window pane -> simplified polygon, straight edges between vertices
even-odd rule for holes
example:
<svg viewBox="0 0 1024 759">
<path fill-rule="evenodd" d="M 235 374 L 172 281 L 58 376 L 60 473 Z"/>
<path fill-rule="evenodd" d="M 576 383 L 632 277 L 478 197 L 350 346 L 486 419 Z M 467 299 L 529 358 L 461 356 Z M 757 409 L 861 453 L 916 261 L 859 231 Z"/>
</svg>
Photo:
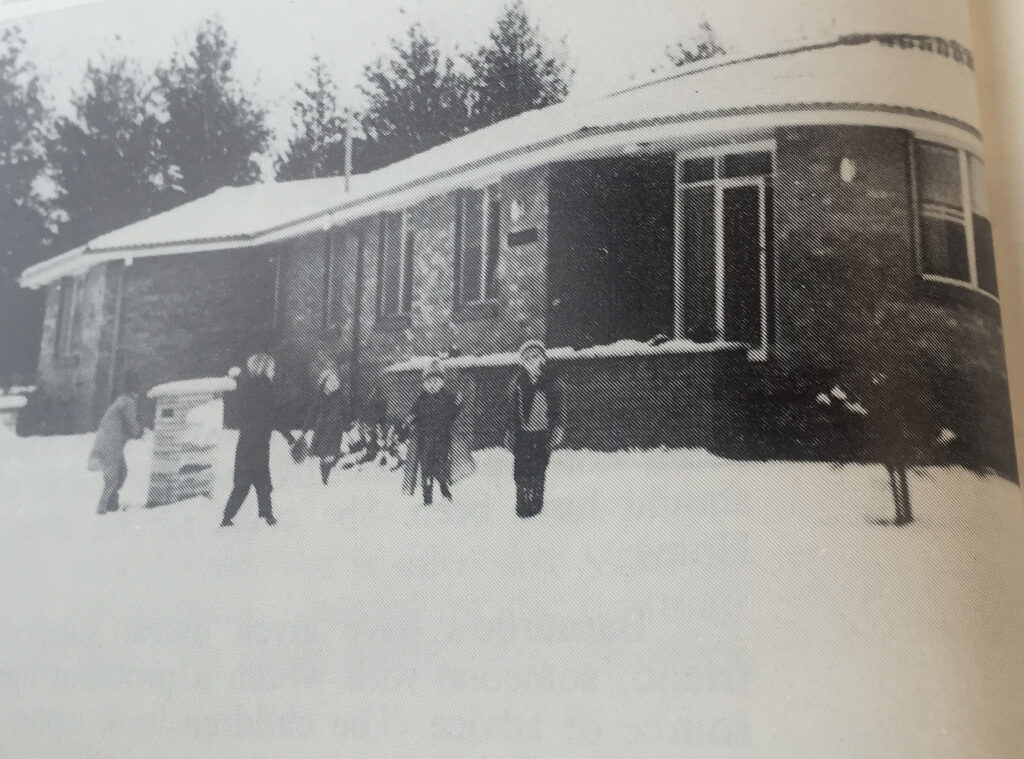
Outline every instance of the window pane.
<svg viewBox="0 0 1024 759">
<path fill-rule="evenodd" d="M 917 152 L 918 193 L 922 202 L 936 203 L 959 209 L 963 207 L 959 158 L 956 150 L 928 143 L 918 143 Z"/>
<path fill-rule="evenodd" d="M 715 190 L 709 186 L 684 190 L 682 201 L 683 228 L 682 232 L 683 248 L 683 321 L 685 337 L 699 341 L 708 341 L 716 338 L 715 238 Z"/>
<path fill-rule="evenodd" d="M 723 158 L 721 176 L 727 178 L 732 177 L 766 175 L 772 173 L 772 156 L 770 152 L 758 152 L 727 155 Z"/>
<path fill-rule="evenodd" d="M 922 261 L 924 273 L 941 276 L 970 283 L 970 275 L 965 228 L 960 222 L 923 215 L 921 219 L 922 245 Z"/>
<path fill-rule="evenodd" d="M 690 159 L 683 161 L 681 175 L 681 182 L 688 183 L 714 179 L 714 157 Z"/>
<path fill-rule="evenodd" d="M 993 295 L 998 295 L 995 259 L 991 224 L 989 220 L 983 216 L 976 214 L 973 216 L 974 232 L 974 241 L 978 280 L 979 287 Z"/>
<path fill-rule="evenodd" d="M 723 194 L 724 302 L 724 338 L 757 347 L 762 343 L 761 251 L 760 187 L 755 186 L 742 186 L 726 189 Z"/>
<path fill-rule="evenodd" d="M 496 194 L 492 194 L 489 206 L 488 217 L 488 226 L 486 256 L 486 267 L 484 293 L 485 297 L 492 297 L 495 293 L 495 275 L 500 249 L 500 236 L 502 205 L 501 200 Z"/>
<path fill-rule="evenodd" d="M 986 174 L 984 163 L 974 155 L 968 155 L 970 184 L 973 212 L 987 218 L 991 217 Z"/>
<path fill-rule="evenodd" d="M 483 210 L 484 192 L 480 190 L 474 190 L 464 193 L 465 202 L 463 213 L 462 247 L 460 281 L 460 299 L 463 303 L 479 300 L 481 296 L 481 279 L 483 275 L 482 260 Z"/>
</svg>

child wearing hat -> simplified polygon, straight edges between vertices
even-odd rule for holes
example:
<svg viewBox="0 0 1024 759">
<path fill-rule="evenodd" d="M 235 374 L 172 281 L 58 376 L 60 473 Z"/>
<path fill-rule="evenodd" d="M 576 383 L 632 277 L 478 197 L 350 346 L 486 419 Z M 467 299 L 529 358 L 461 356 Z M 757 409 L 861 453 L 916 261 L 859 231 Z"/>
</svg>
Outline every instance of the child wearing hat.
<svg viewBox="0 0 1024 759">
<path fill-rule="evenodd" d="M 506 445 L 512 450 L 514 457 L 514 478 L 517 491 L 516 512 L 519 517 L 526 518 L 539 514 L 543 507 L 546 472 L 552 450 L 560 445 L 564 436 L 564 390 L 561 382 L 550 370 L 546 361 L 546 348 L 540 340 L 529 340 L 519 350 L 520 368 L 509 389 Z"/>
<path fill-rule="evenodd" d="M 421 472 L 424 506 L 432 503 L 434 482 L 437 481 L 442 496 L 451 501 L 451 473 L 450 460 L 452 444 L 452 430 L 456 418 L 463 408 L 455 393 L 445 386 L 444 376 L 439 362 L 434 360 L 423 371 L 423 387 L 411 410 L 411 422 L 415 428 L 419 464 Z"/>
</svg>

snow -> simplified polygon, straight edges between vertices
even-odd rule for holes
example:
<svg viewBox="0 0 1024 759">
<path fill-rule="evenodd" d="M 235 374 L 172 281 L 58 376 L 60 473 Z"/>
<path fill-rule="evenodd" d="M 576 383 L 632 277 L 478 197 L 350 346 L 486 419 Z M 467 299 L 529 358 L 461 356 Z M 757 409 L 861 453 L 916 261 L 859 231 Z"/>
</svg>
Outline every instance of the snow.
<svg viewBox="0 0 1024 759">
<path fill-rule="evenodd" d="M 232 391 L 236 388 L 236 381 L 230 377 L 208 377 L 174 381 L 155 386 L 148 391 L 149 398 L 157 398 L 180 395 L 215 394 L 221 394 Z"/>
<path fill-rule="evenodd" d="M 25 396 L 17 395 L 0 395 L 0 412 L 17 410 L 23 408 L 27 405 L 27 399 Z"/>
<path fill-rule="evenodd" d="M 572 360 L 693 354 L 745 349 L 744 344 L 720 341 L 698 342 L 682 339 L 672 339 L 656 345 L 629 339 L 624 339 L 611 344 L 591 346 L 585 348 L 559 347 L 547 349 L 546 354 L 549 360 Z M 448 369 L 458 369 L 513 366 L 519 363 L 520 357 L 518 351 L 471 355 L 441 359 L 441 367 Z M 392 373 L 423 370 L 431 363 L 439 359 L 435 356 L 417 356 L 387 367 L 385 371 Z"/>
<path fill-rule="evenodd" d="M 1004 757 L 1018 755 L 1024 652 L 1024 571 L 1020 493 L 1010 482 L 954 469 L 933 469 L 912 479 L 917 522 L 902 529 L 878 523 L 890 513 L 885 475 L 878 467 L 724 461 L 703 451 L 557 452 L 552 461 L 547 509 L 531 522 L 513 516 L 510 454 L 495 449 L 477 453 L 478 474 L 455 486 L 455 503 L 426 508 L 399 493 L 399 474 L 376 467 L 336 472 L 324 489 L 313 460 L 294 466 L 280 436 L 273 444 L 276 528 L 259 523 L 251 497 L 230 530 L 217 527 L 231 474 L 233 434 L 221 432 L 216 497 L 144 510 L 148 437 L 129 445 L 124 513 L 94 515 L 101 477 L 84 470 L 91 436 L 0 440 L 0 578 L 0 731 L 6 756 L 193 756 L 778 757 Z"/>
</svg>

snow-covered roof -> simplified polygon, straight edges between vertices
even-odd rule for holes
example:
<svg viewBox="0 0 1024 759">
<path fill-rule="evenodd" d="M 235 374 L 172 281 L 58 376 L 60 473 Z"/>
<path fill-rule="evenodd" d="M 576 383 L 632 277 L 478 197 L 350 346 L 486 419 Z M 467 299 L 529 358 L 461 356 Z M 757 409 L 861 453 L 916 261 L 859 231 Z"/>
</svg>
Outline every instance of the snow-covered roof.
<svg viewBox="0 0 1024 759">
<path fill-rule="evenodd" d="M 795 124 L 858 124 L 900 127 L 953 135 L 957 139 L 980 144 L 975 80 L 971 66 L 932 49 L 920 49 L 910 36 L 907 45 L 885 44 L 868 35 L 752 56 L 715 59 L 679 69 L 672 74 L 589 101 L 570 101 L 510 118 L 373 172 L 353 178 L 352 190 L 346 194 L 342 177 L 228 188 L 98 238 L 69 259 L 59 257 L 25 270 L 21 284 L 34 288 L 90 263 L 139 256 L 202 252 L 267 244 L 389 209 L 395 209 L 445 191 L 547 163 L 632 149 L 647 142 L 705 143 L 717 136 Z"/>
</svg>

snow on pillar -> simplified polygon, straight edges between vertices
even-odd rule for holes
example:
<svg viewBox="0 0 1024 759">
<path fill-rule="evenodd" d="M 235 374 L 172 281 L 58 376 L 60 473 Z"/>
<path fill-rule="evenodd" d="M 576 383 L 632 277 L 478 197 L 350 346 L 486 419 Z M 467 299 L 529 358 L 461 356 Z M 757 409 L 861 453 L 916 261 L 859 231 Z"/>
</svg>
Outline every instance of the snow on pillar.
<svg viewBox="0 0 1024 759">
<path fill-rule="evenodd" d="M 0 438 L 15 435 L 17 426 L 17 419 L 21 409 L 25 407 L 27 403 L 27 397 L 20 395 L 0 395 Z"/>
<path fill-rule="evenodd" d="M 216 447 L 224 419 L 223 394 L 235 389 L 235 381 L 227 376 L 179 381 L 158 385 L 147 393 L 156 405 L 150 482 L 147 506 L 151 507 L 173 503 L 197 496 L 211 497 L 214 488 Z"/>
</svg>

